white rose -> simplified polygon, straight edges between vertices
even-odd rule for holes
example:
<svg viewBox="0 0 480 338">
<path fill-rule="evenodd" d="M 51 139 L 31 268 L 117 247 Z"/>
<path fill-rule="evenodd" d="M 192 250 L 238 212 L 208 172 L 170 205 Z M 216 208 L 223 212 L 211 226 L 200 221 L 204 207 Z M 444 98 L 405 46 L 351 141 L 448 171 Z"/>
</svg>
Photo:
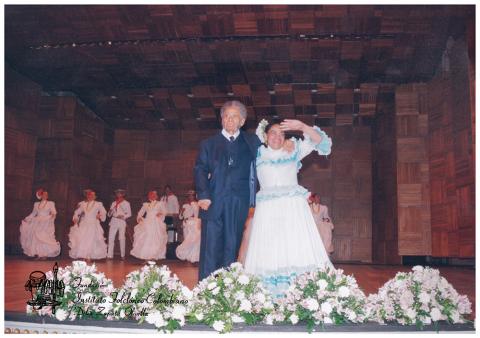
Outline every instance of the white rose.
<svg viewBox="0 0 480 338">
<path fill-rule="evenodd" d="M 251 312 L 252 308 L 252 306 L 249 300 L 245 299 L 244 298 L 241 302 L 239 309 L 240 311 Z"/>
<path fill-rule="evenodd" d="M 183 286 L 181 290 L 184 297 L 188 299 L 191 299 L 193 297 L 193 293 L 188 287 L 184 286 Z"/>
<path fill-rule="evenodd" d="M 176 304 L 173 309 L 172 312 L 172 318 L 179 320 L 183 318 L 186 312 L 186 308 L 182 305 Z"/>
<path fill-rule="evenodd" d="M 263 303 L 266 301 L 266 298 L 264 294 L 262 293 L 257 293 L 255 296 L 255 298 L 258 302 Z"/>
<path fill-rule="evenodd" d="M 451 317 L 454 323 L 458 323 L 462 321 L 460 321 L 460 316 L 459 312 L 454 310 L 451 314 Z"/>
<path fill-rule="evenodd" d="M 243 285 L 247 285 L 248 284 L 250 280 L 248 276 L 241 274 L 238 278 L 238 282 Z"/>
<path fill-rule="evenodd" d="M 145 319 L 148 323 L 155 325 L 157 328 L 162 327 L 166 325 L 166 323 L 163 318 L 162 314 L 158 311 L 156 311 L 148 314 Z"/>
<path fill-rule="evenodd" d="M 422 323 L 428 325 L 432 324 L 430 323 L 432 322 L 430 317 L 423 317 L 422 319 Z"/>
<path fill-rule="evenodd" d="M 318 287 L 322 290 L 325 290 L 327 288 L 328 284 L 326 280 L 322 279 L 318 280 L 317 283 Z"/>
<path fill-rule="evenodd" d="M 333 322 L 331 318 L 327 316 L 328 317 L 324 317 L 323 322 L 326 324 L 333 324 Z"/>
<path fill-rule="evenodd" d="M 33 307 L 30 305 L 26 305 L 26 313 L 29 314 L 33 313 Z"/>
<path fill-rule="evenodd" d="M 311 311 L 315 311 L 318 310 L 319 306 L 319 304 L 317 300 L 312 298 L 309 298 L 305 300 L 306 305 L 305 303 L 307 309 Z"/>
<path fill-rule="evenodd" d="M 350 294 L 350 290 L 345 286 L 341 286 L 338 291 L 338 293 L 340 297 L 345 298 L 349 296 Z"/>
<path fill-rule="evenodd" d="M 158 289 L 161 285 L 162 284 L 158 281 L 155 281 L 152 285 L 153 288 Z"/>
<path fill-rule="evenodd" d="M 417 312 L 412 308 L 408 308 L 406 312 L 406 316 L 413 320 L 414 319 L 416 318 L 417 314 Z"/>
<path fill-rule="evenodd" d="M 230 267 L 234 269 L 239 268 L 243 268 L 242 264 L 238 262 L 235 262 L 231 264 Z"/>
<path fill-rule="evenodd" d="M 424 268 L 422 266 L 418 265 L 416 266 L 415 266 L 411 269 L 415 272 L 423 272 Z"/>
<path fill-rule="evenodd" d="M 321 308 L 322 312 L 326 314 L 327 315 L 331 313 L 332 311 L 332 307 L 329 302 L 325 302 L 321 304 Z"/>
<path fill-rule="evenodd" d="M 245 293 L 241 290 L 239 291 L 235 294 L 235 299 L 237 300 L 241 300 L 245 298 Z"/>
<path fill-rule="evenodd" d="M 138 292 L 138 290 L 139 289 L 135 288 L 131 291 L 130 296 L 132 299 L 135 298 L 135 297 Z"/>
<path fill-rule="evenodd" d="M 213 327 L 216 331 L 220 332 L 224 330 L 225 326 L 223 321 L 215 321 L 212 326 L 213 326 Z"/>
<path fill-rule="evenodd" d="M 212 290 L 217 286 L 216 282 L 212 282 L 208 284 L 207 288 L 208 290 Z"/>
<path fill-rule="evenodd" d="M 204 317 L 203 313 L 195 313 L 195 316 L 197 320 L 201 321 Z"/>
<path fill-rule="evenodd" d="M 439 309 L 437 308 L 433 308 L 430 313 L 430 316 L 433 321 L 438 321 L 440 320 L 442 315 Z"/>
<path fill-rule="evenodd" d="M 227 277 L 224 279 L 224 281 L 225 285 L 229 285 L 233 283 L 233 280 L 231 278 Z"/>
<path fill-rule="evenodd" d="M 234 314 L 232 317 L 232 321 L 235 323 L 240 323 L 244 322 L 244 319 L 243 318 L 239 316 Z"/>
<path fill-rule="evenodd" d="M 419 294 L 419 299 L 421 303 L 427 304 L 429 303 L 431 298 L 430 299 L 430 295 L 427 292 L 423 291 Z"/>
<path fill-rule="evenodd" d="M 215 295 L 217 295 L 219 293 L 220 289 L 220 287 L 216 286 L 218 287 L 216 287 L 212 290 L 212 294 Z"/>
<path fill-rule="evenodd" d="M 274 319 L 272 314 L 268 314 L 265 318 L 265 323 L 268 325 L 273 325 L 273 321 Z"/>
<path fill-rule="evenodd" d="M 292 314 L 290 317 L 290 321 L 291 321 L 293 325 L 297 324 L 299 320 L 298 316 L 296 314 Z"/>
<path fill-rule="evenodd" d="M 125 318 L 126 316 L 125 311 L 123 308 L 120 312 L 119 316 L 121 317 L 119 318 Z"/>
<path fill-rule="evenodd" d="M 348 318 L 350 321 L 354 321 L 357 317 L 357 314 L 353 311 L 350 310 L 348 313 Z"/>
<path fill-rule="evenodd" d="M 56 319 L 60 321 L 64 321 L 68 316 L 68 312 L 62 309 L 57 309 L 55 313 L 55 315 Z"/>
</svg>

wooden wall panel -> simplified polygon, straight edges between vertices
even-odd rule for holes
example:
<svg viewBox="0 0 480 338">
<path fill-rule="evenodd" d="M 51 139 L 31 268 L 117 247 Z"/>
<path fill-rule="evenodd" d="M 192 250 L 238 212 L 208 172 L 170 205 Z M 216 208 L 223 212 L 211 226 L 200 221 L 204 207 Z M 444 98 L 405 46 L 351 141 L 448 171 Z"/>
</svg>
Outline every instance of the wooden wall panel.
<svg viewBox="0 0 480 338">
<path fill-rule="evenodd" d="M 39 129 L 35 166 L 35 186 L 42 186 L 49 190 L 50 199 L 55 201 L 57 209 L 56 228 L 56 237 L 61 243 L 63 256 L 68 255 L 68 234 L 74 209 L 78 202 L 83 199 L 83 189 L 92 188 L 96 190 L 98 198 L 107 207 L 111 201 L 113 194 L 111 184 L 112 175 L 113 135 L 106 125 L 74 97 L 70 96 L 58 97 L 42 96 L 39 109 L 39 125 L 44 127 Z"/>
<path fill-rule="evenodd" d="M 372 238 L 373 246 L 372 258 L 374 263 L 381 264 L 397 264 L 401 263 L 401 257 L 398 251 L 398 216 L 397 211 L 398 207 L 397 202 L 397 147 L 396 142 L 397 128 L 395 112 L 395 85 L 383 85 L 379 88 L 372 139 L 373 147 L 372 153 L 373 157 L 372 165 L 373 167 L 373 196 L 372 200 L 373 206 Z M 409 168 L 401 177 L 405 175 L 416 175 L 415 168 Z"/>
<path fill-rule="evenodd" d="M 471 91 L 474 87 L 469 71 L 471 65 L 468 59 L 467 44 L 463 39 L 452 41 L 452 48 L 447 57 L 449 66 L 440 68 L 437 76 L 428 83 L 428 89 L 424 96 L 427 102 L 427 108 L 430 119 L 429 124 L 429 161 L 431 170 L 430 181 L 432 244 L 432 256 L 445 257 L 471 258 L 475 256 L 475 152 L 473 106 L 471 102 Z"/>
<path fill-rule="evenodd" d="M 427 112 L 424 108 L 424 97 L 427 88 L 425 84 L 410 84 L 397 86 L 395 93 L 396 136 L 397 180 L 398 250 L 398 255 L 431 255 L 430 203 L 430 189 L 428 159 L 428 117 Z"/>
<path fill-rule="evenodd" d="M 5 127 L 4 131 L 5 157 L 5 217 L 4 221 L 5 237 L 5 254 L 12 254 L 21 253 L 19 227 L 22 219 L 32 211 L 33 203 L 35 157 L 37 142 L 36 128 L 38 123 L 37 115 L 41 91 L 40 86 L 12 70 L 7 64 L 5 68 L 5 91 Z"/>
</svg>

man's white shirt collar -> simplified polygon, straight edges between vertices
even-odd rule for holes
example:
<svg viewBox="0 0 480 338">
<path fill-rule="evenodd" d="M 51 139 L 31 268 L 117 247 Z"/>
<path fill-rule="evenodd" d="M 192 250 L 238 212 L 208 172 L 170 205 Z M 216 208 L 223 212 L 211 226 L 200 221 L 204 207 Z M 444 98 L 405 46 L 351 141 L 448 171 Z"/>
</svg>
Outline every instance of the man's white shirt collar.
<svg viewBox="0 0 480 338">
<path fill-rule="evenodd" d="M 227 138 L 227 140 L 230 140 L 230 137 L 233 136 L 234 138 L 234 140 L 239 136 L 240 132 L 240 130 L 237 130 L 235 134 L 232 135 L 228 133 L 225 129 L 222 129 L 222 133 L 225 138 Z"/>
</svg>

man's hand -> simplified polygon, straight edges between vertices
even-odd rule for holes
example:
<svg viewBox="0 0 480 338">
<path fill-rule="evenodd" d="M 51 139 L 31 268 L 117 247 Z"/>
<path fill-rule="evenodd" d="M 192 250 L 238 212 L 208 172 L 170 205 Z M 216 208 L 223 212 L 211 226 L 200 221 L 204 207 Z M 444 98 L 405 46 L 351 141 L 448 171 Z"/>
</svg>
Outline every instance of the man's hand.
<svg viewBox="0 0 480 338">
<path fill-rule="evenodd" d="M 295 147 L 295 145 L 293 141 L 288 139 L 284 141 L 283 148 L 286 152 L 291 153 L 294 151 Z"/>
<path fill-rule="evenodd" d="M 211 203 L 211 200 L 207 199 L 203 199 L 198 201 L 198 204 L 201 209 L 207 211 Z"/>
</svg>

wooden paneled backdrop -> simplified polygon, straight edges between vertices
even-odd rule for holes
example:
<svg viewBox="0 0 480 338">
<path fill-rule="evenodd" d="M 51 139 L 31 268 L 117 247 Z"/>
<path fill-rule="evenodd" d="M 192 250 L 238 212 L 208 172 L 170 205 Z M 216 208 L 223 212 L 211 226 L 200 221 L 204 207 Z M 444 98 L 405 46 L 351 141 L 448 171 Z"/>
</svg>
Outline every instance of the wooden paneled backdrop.
<svg viewBox="0 0 480 338">
<path fill-rule="evenodd" d="M 456 39 L 445 52 L 435 77 L 426 83 L 392 84 L 365 84 L 360 88 L 361 98 L 357 101 L 353 88 L 332 88 L 335 111 L 335 116 L 315 116 L 302 111 L 291 113 L 306 122 L 319 124 L 333 137 L 333 153 L 327 158 L 315 156 L 306 159 L 300 175 L 300 182 L 310 190 L 319 193 L 329 209 L 336 227 L 334 235 L 335 261 L 357 261 L 383 263 L 400 263 L 402 255 L 425 255 L 466 258 L 474 257 L 475 235 L 474 120 L 471 94 L 474 85 L 466 40 Z M 73 96 L 48 96 L 42 93 L 40 86 L 6 67 L 5 172 L 6 185 L 5 248 L 7 253 L 21 253 L 18 238 L 20 220 L 31 211 L 35 189 L 43 185 L 49 190 L 59 212 L 56 223 L 56 232 L 66 255 L 68 231 L 74 206 L 82 197 L 82 190 L 91 186 L 99 191 L 99 200 L 109 205 L 114 187 L 126 188 L 134 210 L 137 211 L 148 190 L 170 184 L 182 200 L 186 191 L 193 187 L 192 169 L 199 141 L 215 132 L 211 129 L 139 130 L 111 128 Z M 358 102 L 358 112 L 352 115 L 353 103 Z M 260 109 L 260 117 L 268 115 Z"/>
<path fill-rule="evenodd" d="M 371 156 L 370 127 L 348 125 L 323 128 L 332 138 L 334 143 L 332 154 L 327 157 L 315 155 L 306 158 L 300 176 L 300 183 L 311 191 L 319 193 L 324 203 L 329 206 L 330 212 L 335 222 L 334 260 L 371 262 L 371 236 Z M 112 175 L 112 187 L 126 187 L 133 210 L 138 211 L 149 189 L 158 189 L 161 194 L 165 184 L 170 184 L 182 202 L 185 198 L 185 192 L 194 187 L 192 168 L 196 158 L 198 146 L 201 140 L 214 134 L 215 130 L 197 131 L 152 131 L 116 130 Z M 134 219 L 129 222 L 134 224 Z"/>
</svg>

